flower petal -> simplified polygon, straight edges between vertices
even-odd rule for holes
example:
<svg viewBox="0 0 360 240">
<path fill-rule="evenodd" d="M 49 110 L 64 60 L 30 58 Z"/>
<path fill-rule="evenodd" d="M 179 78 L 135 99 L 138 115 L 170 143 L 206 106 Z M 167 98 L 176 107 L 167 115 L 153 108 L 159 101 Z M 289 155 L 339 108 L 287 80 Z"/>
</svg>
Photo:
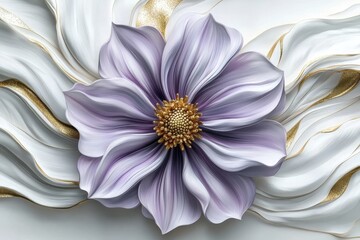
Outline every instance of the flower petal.
<svg viewBox="0 0 360 240">
<path fill-rule="evenodd" d="M 82 154 L 92 157 L 101 157 L 111 142 L 126 133 L 149 133 L 153 132 L 154 108 L 144 92 L 134 83 L 129 80 L 123 79 L 109 79 L 107 80 L 99 80 L 89 86 L 77 84 L 69 91 L 65 92 L 67 104 L 67 116 L 72 125 L 77 128 L 80 133 L 79 149 Z"/>
<path fill-rule="evenodd" d="M 130 191 L 126 193 L 114 198 L 106 199 L 95 199 L 97 200 L 105 206 L 109 208 L 121 208 L 130 209 L 138 206 L 140 202 L 139 203 L 138 192 L 138 187 L 133 187 L 133 188 L 129 190 Z"/>
<path fill-rule="evenodd" d="M 279 113 L 283 108 L 285 103 L 284 84 L 283 72 L 278 69 L 269 62 L 266 58 L 259 54 L 254 52 L 248 52 L 237 56 L 231 60 L 219 77 L 203 88 L 194 101 L 199 102 L 199 108 L 203 115 L 202 118 L 205 128 L 217 131 L 230 131 L 240 127 L 256 123 L 271 115 Z"/>
<path fill-rule="evenodd" d="M 196 200 L 188 191 L 183 184 L 182 175 L 182 171 L 183 165 L 180 153 L 176 151 L 172 151 L 167 161 L 160 170 L 145 178 L 140 184 L 139 189 L 139 199 L 142 204 L 153 217 L 160 228 L 163 234 L 168 232 L 179 226 L 191 224 L 199 219 L 201 212 L 199 204 Z"/>
<path fill-rule="evenodd" d="M 125 193 L 146 176 L 157 169 L 165 159 L 168 152 L 165 147 L 155 141 L 153 136 L 153 142 L 143 141 L 150 136 L 143 135 L 123 137 L 120 140 L 115 142 L 108 148 L 111 148 L 104 156 L 100 162 L 95 174 L 93 177 L 93 187 L 90 193 L 91 198 L 113 198 L 121 195 Z"/>
<path fill-rule="evenodd" d="M 208 82 L 218 75 L 229 61 L 241 47 L 242 43 L 242 38 L 239 32 L 233 29 L 225 27 L 215 21 L 211 15 L 205 17 L 200 15 L 191 15 L 193 16 L 182 20 L 183 21 L 179 26 L 180 29 L 170 35 L 164 50 L 162 65 L 162 83 L 165 94 L 168 99 L 175 99 L 177 92 L 182 96 L 189 95 L 190 102 L 196 93 Z"/>
<path fill-rule="evenodd" d="M 130 79 L 141 87 L 143 91 L 147 92 L 151 96 L 154 104 L 163 100 L 162 95 L 160 79 L 160 71 L 162 55 L 165 43 L 160 33 L 155 28 L 149 27 L 134 28 L 123 25 L 117 25 L 113 24 L 112 29 L 112 33 L 110 39 L 102 48 L 100 52 L 100 65 L 99 72 L 102 78 L 111 78 L 118 77 Z"/>
<path fill-rule="evenodd" d="M 91 190 L 92 178 L 95 176 L 97 168 L 100 164 L 101 158 L 92 158 L 82 155 L 79 159 L 78 164 L 78 168 L 81 176 L 80 183 L 80 188 L 88 192 L 92 191 Z M 105 206 L 112 208 L 134 208 L 139 204 L 139 200 L 137 196 L 137 191 L 138 187 L 134 187 L 127 193 L 117 197 L 108 199 L 95 199 L 100 202 Z"/>
<path fill-rule="evenodd" d="M 80 158 L 79 168 L 81 183 L 80 187 L 88 192 L 90 198 L 99 199 L 110 199 L 119 197 L 131 190 L 141 179 L 158 168 L 165 158 L 167 153 L 166 149 L 155 141 L 157 137 L 155 134 L 125 134 L 111 144 L 101 159 L 98 158 L 94 163 L 88 163 L 83 160 L 83 158 Z"/>
<path fill-rule="evenodd" d="M 285 146 L 286 142 L 286 131 L 279 123 L 269 120 L 265 120 L 258 124 L 232 131 L 231 133 L 226 133 L 216 134 L 209 132 L 205 132 L 202 134 L 203 138 L 194 142 L 194 145 L 196 145 L 203 150 L 208 159 L 220 168 L 226 171 L 233 172 L 241 171 L 241 175 L 254 176 L 266 176 L 275 174 L 279 168 L 283 160 L 286 156 L 286 150 Z"/>
<path fill-rule="evenodd" d="M 255 196 L 255 185 L 251 178 L 241 176 L 235 173 L 228 173 L 214 166 L 205 154 L 200 148 L 196 147 L 194 149 L 188 150 L 184 154 L 184 165 L 183 180 L 186 187 L 200 202 L 205 215 L 212 223 L 220 223 L 230 218 L 240 219 L 244 213 L 251 205 Z"/>
</svg>

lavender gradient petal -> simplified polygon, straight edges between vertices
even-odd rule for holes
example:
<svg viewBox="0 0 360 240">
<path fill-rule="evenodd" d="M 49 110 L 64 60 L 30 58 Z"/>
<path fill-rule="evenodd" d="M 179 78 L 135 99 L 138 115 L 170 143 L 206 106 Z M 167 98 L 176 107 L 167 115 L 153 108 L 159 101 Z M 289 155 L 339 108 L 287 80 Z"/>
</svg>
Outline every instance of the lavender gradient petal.
<svg viewBox="0 0 360 240">
<path fill-rule="evenodd" d="M 191 224 L 198 220 L 201 214 L 201 210 L 199 204 L 196 200 L 185 187 L 182 180 L 182 173 L 183 165 L 180 152 L 172 151 L 172 153 L 159 171 L 155 172 L 146 178 L 140 183 L 139 190 L 139 198 L 142 205 L 146 208 L 148 212 L 144 212 L 148 214 L 150 213 L 161 230 L 163 234 L 168 232 L 179 226 Z"/>
<path fill-rule="evenodd" d="M 131 135 L 125 135 L 112 143 L 96 166 L 96 169 L 89 172 L 85 172 L 79 169 L 80 175 L 85 174 L 92 174 L 90 186 L 87 190 L 90 198 L 114 198 L 124 194 L 137 184 L 143 178 L 158 168 L 166 157 L 167 152 L 165 148 L 156 142 L 157 138 L 155 134 L 133 134 Z"/>
<path fill-rule="evenodd" d="M 99 80 L 88 86 L 77 84 L 70 90 L 65 92 L 65 96 L 67 104 L 67 117 L 70 123 L 80 132 L 79 149 L 82 154 L 92 157 L 101 157 L 111 143 L 125 134 L 136 133 L 153 133 L 154 108 L 144 92 L 134 83 L 129 80 L 123 79 L 110 79 L 106 80 Z"/>
<path fill-rule="evenodd" d="M 80 175 L 80 188 L 90 193 L 93 183 L 93 178 L 95 175 L 101 161 L 101 158 L 92 158 L 82 155 L 78 161 L 78 168 Z M 139 187 L 135 186 L 127 192 L 118 197 L 106 199 L 100 198 L 96 200 L 102 203 L 104 206 L 112 208 L 133 208 L 139 205 L 139 201 L 137 193 Z"/>
<path fill-rule="evenodd" d="M 122 208 L 129 209 L 137 207 L 140 203 L 138 196 L 138 186 L 134 187 L 128 192 L 117 197 L 108 199 L 95 199 L 98 201 L 108 208 Z"/>
<path fill-rule="evenodd" d="M 99 72 L 102 78 L 113 78 L 117 77 L 130 79 L 140 87 L 148 94 L 150 99 L 154 104 L 158 101 L 163 100 L 161 88 L 160 77 L 161 59 L 165 43 L 160 33 L 155 28 L 149 27 L 134 28 L 127 26 L 113 24 L 110 40 L 101 48 L 100 55 Z"/>
<path fill-rule="evenodd" d="M 214 165 L 212 163 L 207 157 L 202 150 L 197 147 L 193 149 L 187 150 L 184 154 L 184 161 L 183 180 L 186 187 L 199 201 L 206 217 L 213 223 L 220 223 L 230 218 L 240 219 L 244 213 L 251 205 L 255 196 L 255 184 L 251 178 L 241 176 L 235 173 L 231 173 L 225 172 Z"/>
<path fill-rule="evenodd" d="M 269 120 L 265 120 L 257 124 L 225 133 L 219 133 L 205 132 L 202 134 L 203 138 L 193 143 L 203 150 L 208 159 L 221 169 L 230 172 L 240 172 L 240 174 L 248 176 L 270 176 L 275 174 L 280 167 L 283 160 L 286 156 L 286 131 L 279 123 Z"/>
<path fill-rule="evenodd" d="M 241 47 L 242 43 L 242 38 L 239 32 L 234 29 L 226 27 L 216 22 L 211 15 L 204 16 L 198 15 L 192 15 L 181 20 L 176 31 L 171 32 L 165 47 L 162 63 L 162 84 L 165 94 L 168 99 L 175 99 L 177 92 L 182 96 L 189 95 L 190 102 L 197 92 L 210 81 L 218 75 L 229 61 Z"/>
<path fill-rule="evenodd" d="M 78 160 L 78 164 L 77 165 L 80 177 L 79 186 L 83 191 L 89 192 L 91 188 L 93 180 L 94 179 L 92 179 L 96 172 L 97 166 L 98 166 L 100 161 L 101 161 L 101 157 L 97 158 L 88 157 L 84 155 L 81 155 Z"/>
<path fill-rule="evenodd" d="M 231 131 L 237 128 L 253 124 L 280 112 L 283 108 L 285 103 L 284 82 L 283 72 L 278 69 L 274 66 L 264 57 L 258 53 L 248 52 L 239 55 L 233 58 L 220 75 L 201 90 L 194 100 L 199 103 L 199 109 L 203 114 L 202 119 L 204 128 L 216 131 Z"/>
</svg>

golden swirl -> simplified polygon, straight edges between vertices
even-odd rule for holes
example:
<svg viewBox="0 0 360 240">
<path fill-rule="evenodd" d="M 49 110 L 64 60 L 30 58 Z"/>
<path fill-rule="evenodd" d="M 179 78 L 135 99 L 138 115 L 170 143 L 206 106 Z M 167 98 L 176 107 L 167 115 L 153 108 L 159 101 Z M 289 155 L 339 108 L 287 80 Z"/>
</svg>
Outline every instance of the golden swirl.
<svg viewBox="0 0 360 240">
<path fill-rule="evenodd" d="M 182 0 L 149 0 L 142 6 L 138 14 L 136 22 L 136 27 L 147 26 L 151 26 L 157 29 L 164 36 L 167 23 L 173 11 L 178 5 Z"/>
<path fill-rule="evenodd" d="M 10 189 L 4 187 L 0 187 L 0 198 L 16 197 L 24 197 L 22 196 L 16 192 Z"/>
<path fill-rule="evenodd" d="M 273 44 L 269 51 L 267 55 L 267 57 L 269 60 L 272 56 L 275 50 L 279 43 L 280 45 L 280 54 L 279 58 L 278 63 L 281 61 L 283 53 L 283 42 L 285 37 L 287 33 L 286 33 L 282 35 L 281 35 L 279 39 Z"/>
<path fill-rule="evenodd" d="M 296 134 L 298 130 L 300 125 L 300 121 L 292 127 L 289 131 L 287 131 L 286 147 L 288 149 L 293 141 Z"/>
<path fill-rule="evenodd" d="M 324 203 L 336 200 L 337 199 L 345 192 L 347 188 L 352 176 L 357 172 L 360 170 L 360 167 L 357 167 L 346 174 L 337 181 L 331 189 L 327 196 L 321 203 Z"/>
<path fill-rule="evenodd" d="M 58 120 L 50 110 L 32 90 L 24 84 L 17 80 L 11 79 L 12 80 L 7 80 L 0 82 L 0 87 L 6 88 L 24 97 L 29 100 L 40 110 L 42 114 L 51 124 L 58 132 L 66 136 L 73 138 L 79 138 L 79 134 L 77 130 L 71 126 Z"/>
</svg>

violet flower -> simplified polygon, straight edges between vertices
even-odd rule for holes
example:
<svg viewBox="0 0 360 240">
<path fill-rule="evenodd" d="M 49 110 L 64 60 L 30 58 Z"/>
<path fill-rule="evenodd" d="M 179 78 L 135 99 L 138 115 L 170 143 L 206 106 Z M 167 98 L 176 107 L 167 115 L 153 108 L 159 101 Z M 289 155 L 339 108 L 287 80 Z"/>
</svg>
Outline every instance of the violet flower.
<svg viewBox="0 0 360 240">
<path fill-rule="evenodd" d="M 178 23 L 177 31 L 170 34 L 166 43 L 158 31 L 151 27 L 134 28 L 129 26 L 113 25 L 111 37 L 100 53 L 100 71 L 101 79 L 88 86 L 77 84 L 69 91 L 65 93 L 68 106 L 67 117 L 80 133 L 79 149 L 82 154 L 78 163 L 80 175 L 80 187 L 88 193 L 89 198 L 95 199 L 108 207 L 133 208 L 141 203 L 144 215 L 154 219 L 164 234 L 181 225 L 191 224 L 200 218 L 201 212 L 213 223 L 219 223 L 229 218 L 241 219 L 242 215 L 252 204 L 255 193 L 255 186 L 252 177 L 274 175 L 285 156 L 285 131 L 279 123 L 267 119 L 283 110 L 284 103 L 284 74 L 261 55 L 255 52 L 239 53 L 242 43 L 242 37 L 237 31 L 219 24 L 210 16 L 193 15 Z"/>
</svg>

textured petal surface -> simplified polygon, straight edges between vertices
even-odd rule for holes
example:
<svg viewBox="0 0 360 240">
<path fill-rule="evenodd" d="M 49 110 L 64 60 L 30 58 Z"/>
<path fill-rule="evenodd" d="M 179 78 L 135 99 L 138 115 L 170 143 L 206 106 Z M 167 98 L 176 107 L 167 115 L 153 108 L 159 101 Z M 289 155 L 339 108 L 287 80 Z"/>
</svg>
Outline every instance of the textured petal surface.
<svg viewBox="0 0 360 240">
<path fill-rule="evenodd" d="M 102 78 L 113 78 L 117 77 L 130 79 L 141 87 L 146 92 L 151 96 L 154 103 L 159 102 L 163 99 L 160 84 L 160 72 L 162 55 L 165 43 L 160 33 L 154 28 L 150 27 L 134 28 L 122 25 L 117 25 L 113 24 L 110 40 L 102 47 L 100 54 L 99 72 Z"/>
<path fill-rule="evenodd" d="M 120 138 L 112 143 L 101 159 L 99 158 L 91 160 L 85 157 L 80 158 L 78 168 L 79 166 L 80 178 L 82 183 L 81 187 L 89 193 L 89 197 L 94 198 L 101 198 L 108 199 L 120 196 L 128 191 L 147 175 L 159 167 L 166 155 L 166 151 L 164 147 L 157 143 L 155 134 L 123 134 Z"/>
<path fill-rule="evenodd" d="M 138 206 L 140 202 L 138 196 L 138 187 L 134 187 L 128 192 L 118 197 L 107 199 L 96 199 L 105 206 L 109 208 L 122 208 L 129 209 L 134 208 Z"/>
<path fill-rule="evenodd" d="M 180 152 L 173 151 L 168 158 L 166 163 L 157 171 L 146 178 L 140 183 L 139 190 L 139 198 L 141 203 L 152 216 L 157 224 L 161 228 L 162 233 L 166 233 L 181 225 L 187 225 L 193 223 L 199 219 L 201 212 L 199 204 L 196 200 L 186 188 L 183 182 L 182 175 L 183 165 Z"/>
<path fill-rule="evenodd" d="M 165 94 L 168 99 L 175 99 L 177 92 L 182 96 L 189 95 L 190 102 L 195 95 L 201 88 L 218 75 L 223 68 L 242 46 L 242 38 L 239 32 L 233 29 L 224 27 L 216 22 L 211 15 L 205 16 L 194 15 L 183 19 L 178 25 L 179 29 L 171 35 L 168 39 L 164 50 L 164 54 L 162 64 L 162 84 Z"/>
<path fill-rule="evenodd" d="M 89 86 L 77 84 L 69 91 L 65 93 L 68 107 L 67 112 L 67 116 L 69 120 L 80 132 L 79 149 L 84 155 L 95 157 L 101 157 L 111 142 L 126 133 L 148 133 L 152 132 L 154 116 L 154 108 L 144 92 L 134 83 L 125 79 L 108 79 L 106 80 L 99 80 Z"/>
<path fill-rule="evenodd" d="M 261 55 L 254 52 L 250 52 L 239 55 L 232 59 L 221 74 L 214 80 L 202 89 L 195 99 L 199 104 L 199 109 L 202 114 L 203 128 L 219 131 L 230 131 L 243 126 L 253 124 L 273 114 L 279 113 L 283 108 L 285 103 L 284 82 L 283 73 L 269 62 L 266 58 Z"/>
<path fill-rule="evenodd" d="M 232 131 L 231 133 L 222 133 L 220 134 L 204 132 L 202 135 L 202 139 L 196 141 L 193 143 L 203 150 L 208 159 L 220 168 L 226 171 L 233 172 L 241 171 L 241 173 L 250 176 L 269 176 L 275 174 L 280 167 L 282 161 L 286 155 L 285 142 L 286 144 L 286 134 L 285 130 L 281 125 L 273 121 L 267 120 L 258 124 Z"/>
<path fill-rule="evenodd" d="M 251 178 L 241 176 L 236 173 L 229 173 L 222 170 L 212 164 L 212 163 L 205 154 L 204 151 L 197 147 L 188 151 L 184 155 L 184 163 L 183 180 L 186 187 L 200 202 L 205 215 L 212 223 L 219 223 L 231 218 L 241 219 L 241 218 L 244 213 L 251 205 L 255 196 L 255 186 Z"/>
</svg>

